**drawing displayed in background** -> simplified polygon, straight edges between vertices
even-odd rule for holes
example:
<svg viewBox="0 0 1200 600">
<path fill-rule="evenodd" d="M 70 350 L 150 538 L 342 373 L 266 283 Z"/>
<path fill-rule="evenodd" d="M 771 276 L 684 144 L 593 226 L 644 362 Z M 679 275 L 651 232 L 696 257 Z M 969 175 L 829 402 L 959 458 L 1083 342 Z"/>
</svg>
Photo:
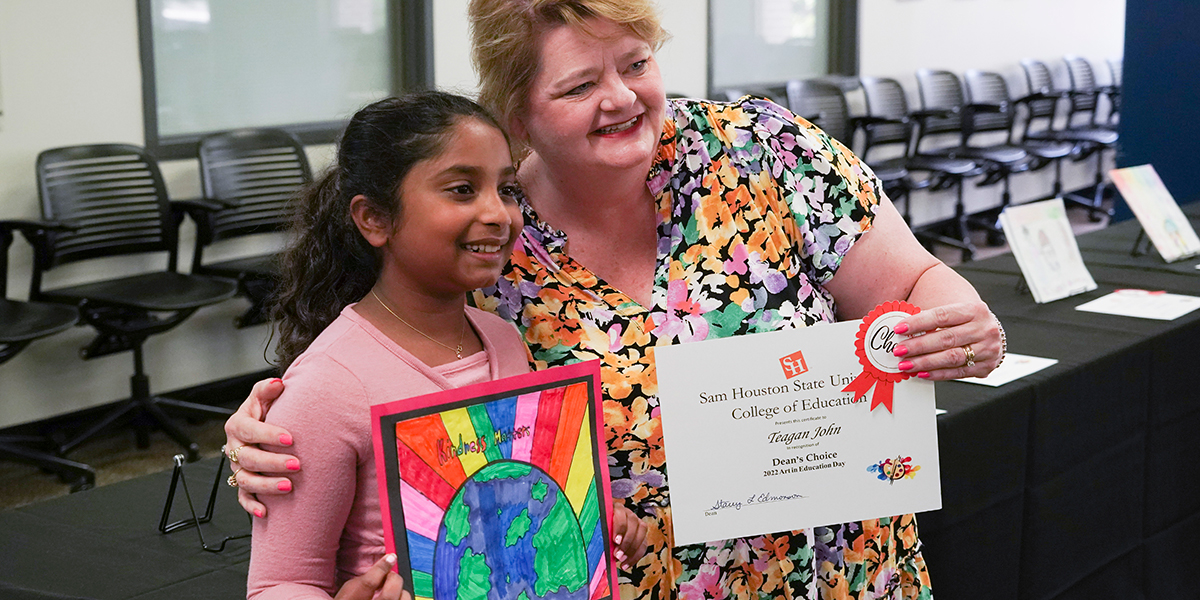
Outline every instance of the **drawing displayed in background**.
<svg viewBox="0 0 1200 600">
<path fill-rule="evenodd" d="M 611 501 L 599 399 L 599 370 L 593 361 L 373 407 L 372 415 L 385 535 L 389 550 L 397 553 L 400 572 L 415 597 L 441 600 L 514 598 L 599 600 L 614 597 L 615 579 L 610 563 Z"/>
<path fill-rule="evenodd" d="M 1112 181 L 1140 223 L 1145 233 L 1166 262 L 1172 262 L 1181 258 L 1200 254 L 1200 239 L 1151 164 L 1111 170 L 1109 173 Z"/>
<path fill-rule="evenodd" d="M 1046 303 L 1096 289 L 1097 285 L 1084 263 L 1066 214 L 1065 207 L 1061 198 L 1007 207 L 1000 216 L 1000 221 L 1023 276 L 1036 302 Z"/>
</svg>

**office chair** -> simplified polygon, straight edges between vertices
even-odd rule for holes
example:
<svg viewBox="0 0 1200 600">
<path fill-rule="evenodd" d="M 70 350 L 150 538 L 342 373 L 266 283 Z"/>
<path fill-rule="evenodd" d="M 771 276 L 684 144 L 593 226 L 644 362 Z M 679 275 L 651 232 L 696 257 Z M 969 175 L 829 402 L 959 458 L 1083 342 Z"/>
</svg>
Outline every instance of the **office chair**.
<svg viewBox="0 0 1200 600">
<path fill-rule="evenodd" d="M 1010 179 L 1012 174 L 1028 171 L 1034 166 L 1028 152 L 1007 142 L 976 146 L 971 144 L 971 138 L 977 133 L 1003 130 L 1004 117 L 989 105 L 967 105 L 961 82 L 955 73 L 942 70 L 920 69 L 916 73 L 922 109 L 931 114 L 918 123 L 917 146 L 927 137 L 944 134 L 959 134 L 959 145 L 934 149 L 933 152 L 949 156 L 969 158 L 978 162 L 985 168 L 985 177 L 976 184 L 980 187 L 1000 182 L 1002 186 L 1000 211 L 1011 203 Z M 987 230 L 990 243 L 998 244 L 1003 242 L 1002 230 L 995 216 L 991 215 L 973 220 Z"/>
<path fill-rule="evenodd" d="M 789 109 L 795 114 L 803 116 L 831 137 L 841 142 L 848 148 L 852 145 L 860 120 L 850 116 L 847 101 L 841 88 L 830 83 L 811 80 L 790 80 L 786 87 Z M 881 182 L 885 194 L 895 203 L 905 201 L 906 211 L 910 191 L 918 188 L 918 184 L 911 181 L 904 157 L 867 164 Z"/>
<path fill-rule="evenodd" d="M 1067 67 L 1071 88 L 1068 92 L 1069 108 L 1067 120 L 1068 126 L 1077 121 L 1076 116 L 1081 114 L 1084 118 L 1083 124 L 1092 127 L 1107 127 L 1107 123 L 1103 122 L 1099 119 L 1099 98 L 1106 91 L 1097 85 L 1094 73 L 1090 63 L 1085 58 L 1073 55 L 1066 55 L 1063 59 Z"/>
<path fill-rule="evenodd" d="M 30 300 L 76 305 L 83 320 L 97 330 L 98 336 L 80 352 L 84 360 L 131 350 L 134 362 L 130 398 L 58 449 L 64 455 L 113 424 L 132 418 L 139 447 L 148 447 L 151 426 L 163 430 L 187 451 L 189 461 L 199 458 L 199 449 L 163 410 L 164 406 L 206 415 L 229 416 L 230 410 L 153 396 L 144 369 L 143 344 L 148 337 L 174 328 L 199 308 L 228 299 L 236 293 L 237 285 L 229 280 L 177 273 L 177 233 L 181 215 L 170 205 L 157 163 L 138 146 L 114 144 L 57 148 L 39 153 L 36 168 L 43 217 L 71 225 L 69 231 L 50 231 L 35 239 L 35 267 L 31 284 Z M 43 275 L 62 265 L 92 258 L 166 252 L 167 269 L 111 279 L 43 290 Z"/>
<path fill-rule="evenodd" d="M 199 143 L 199 162 L 204 202 L 179 202 L 195 222 L 197 229 L 191 273 L 229 278 L 237 281 L 239 294 L 250 300 L 251 306 L 234 321 L 238 328 L 267 322 L 268 318 L 268 302 L 277 281 L 277 253 L 263 254 L 205 263 L 203 253 L 205 248 L 219 241 L 250 235 L 284 230 L 289 225 L 295 198 L 302 188 L 312 182 L 312 173 L 302 144 L 290 133 L 273 129 L 244 129 L 205 136 Z"/>
<path fill-rule="evenodd" d="M 961 249 L 964 262 L 972 260 L 977 249 L 971 239 L 963 199 L 963 179 L 983 173 L 983 169 L 970 159 L 918 152 L 914 135 L 918 120 L 927 117 L 924 111 L 910 112 L 904 90 L 898 81 L 889 78 L 863 77 L 860 81 L 863 86 L 867 115 L 858 119 L 866 135 L 861 158 L 871 164 L 876 164 L 870 157 L 871 151 L 890 148 L 900 153 L 898 160 L 907 170 L 930 173 L 928 179 L 914 183 L 919 188 L 926 187 L 931 190 L 956 189 L 955 215 L 952 219 L 918 227 L 913 224 L 911 214 L 911 202 L 906 202 L 904 216 L 916 236 L 928 247 L 938 243 Z"/>
<path fill-rule="evenodd" d="M 1061 160 L 1071 154 L 1074 146 L 1068 142 L 1040 139 L 1022 139 L 1014 143 L 1013 136 L 1017 104 L 1010 97 L 1006 80 L 999 73 L 969 70 L 963 74 L 970 107 L 974 132 L 985 131 L 1005 132 L 1006 143 L 1020 147 L 1035 159 L 1031 164 L 1031 170 L 1038 170 L 1052 163 L 1055 169 L 1055 177 L 1051 193 L 1043 198 L 1051 198 L 1061 196 L 1063 189 L 1061 175 Z"/>
<path fill-rule="evenodd" d="M 25 302 L 7 299 L 6 295 L 8 252 L 14 239 L 14 231 L 20 231 L 29 238 L 41 235 L 46 226 L 24 221 L 6 220 L 0 222 L 0 364 L 6 362 L 35 340 L 62 332 L 77 324 L 79 313 L 74 307 L 35 302 Z M 90 466 L 60 457 L 39 448 L 51 445 L 47 439 L 39 436 L 24 436 L 5 434 L 0 437 L 0 456 L 29 464 L 57 473 L 64 483 L 70 483 L 72 492 L 92 488 L 95 483 L 95 472 Z"/>
<path fill-rule="evenodd" d="M 1112 216 L 1114 210 L 1103 208 L 1103 202 L 1108 185 L 1104 178 L 1103 150 L 1115 148 L 1119 140 L 1117 132 L 1111 128 L 1095 126 L 1074 126 L 1069 123 L 1059 129 L 1056 122 L 1059 102 L 1068 97 L 1068 93 L 1057 90 L 1049 69 L 1042 61 L 1024 58 L 1021 63 L 1029 89 L 1029 95 L 1022 98 L 1021 102 L 1028 110 L 1022 135 L 1023 139 L 1041 139 L 1074 143 L 1073 159 L 1077 161 L 1085 160 L 1094 154 L 1096 158 L 1096 167 L 1090 195 L 1077 191 L 1063 194 L 1064 200 L 1087 209 L 1091 220 L 1100 221 L 1103 215 Z"/>
<path fill-rule="evenodd" d="M 1123 77 L 1123 59 L 1109 59 L 1107 62 L 1111 79 L 1111 84 L 1105 88 L 1102 88 L 1109 97 L 1111 109 L 1108 116 L 1107 123 L 1110 127 L 1119 124 L 1119 119 L 1121 104 L 1121 97 Z"/>
</svg>

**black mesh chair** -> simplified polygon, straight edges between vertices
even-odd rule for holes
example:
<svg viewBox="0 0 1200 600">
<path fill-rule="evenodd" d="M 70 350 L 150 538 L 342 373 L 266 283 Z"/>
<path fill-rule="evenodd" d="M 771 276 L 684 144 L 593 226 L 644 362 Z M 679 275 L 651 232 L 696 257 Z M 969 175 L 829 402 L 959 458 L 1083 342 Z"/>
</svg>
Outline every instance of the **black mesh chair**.
<svg viewBox="0 0 1200 600">
<path fill-rule="evenodd" d="M 981 186 L 990 185 L 998 182 L 1002 184 L 1001 209 L 1011 203 L 1010 179 L 1012 174 L 1030 170 L 1033 166 L 1030 155 L 1022 148 L 1008 143 L 1007 136 L 1004 142 L 972 146 L 972 138 L 979 133 L 1004 131 L 1005 118 L 990 105 L 972 105 L 967 103 L 961 82 L 956 74 L 942 70 L 920 69 L 916 73 L 922 108 L 929 115 L 918 124 L 917 143 L 919 147 L 925 137 L 944 134 L 959 134 L 959 144 L 931 150 L 934 152 L 954 157 L 965 157 L 979 162 L 986 170 L 985 177 L 976 185 Z M 991 241 L 1000 242 L 1002 238 L 1001 229 L 993 216 L 977 220 L 987 230 Z"/>
<path fill-rule="evenodd" d="M 1073 55 L 1066 55 L 1063 59 L 1067 67 L 1071 88 L 1068 93 L 1069 105 L 1067 120 L 1068 125 L 1082 122 L 1087 127 L 1108 126 L 1099 117 L 1100 97 L 1105 94 L 1106 90 L 1098 85 L 1091 64 L 1085 58 Z"/>
<path fill-rule="evenodd" d="M 290 133 L 273 129 L 244 129 L 206 136 L 199 144 L 199 161 L 204 203 L 182 202 L 197 225 L 197 235 L 193 254 L 192 273 L 230 278 L 238 281 L 239 293 L 251 301 L 251 306 L 235 321 L 239 328 L 268 321 L 268 302 L 277 280 L 276 252 L 205 263 L 204 249 L 219 241 L 250 235 L 285 230 L 290 220 L 294 199 L 300 190 L 312 181 L 312 173 L 302 144 Z"/>
<path fill-rule="evenodd" d="M 851 118 L 845 95 L 841 88 L 828 82 L 809 80 L 791 80 L 786 87 L 788 107 L 793 113 L 803 116 L 831 137 L 850 148 L 861 119 Z M 881 181 L 884 191 L 893 202 L 904 201 L 906 208 L 910 191 L 919 186 L 910 179 L 904 156 L 896 159 L 866 163 Z"/>
<path fill-rule="evenodd" d="M 164 411 L 164 407 L 182 409 L 193 414 L 228 416 L 230 410 L 153 396 L 144 369 L 143 343 L 150 336 L 170 330 L 201 307 L 232 298 L 238 287 L 230 280 L 177 273 L 177 232 L 181 215 L 169 202 L 158 164 L 139 147 L 114 144 L 60 148 L 43 151 L 37 158 L 37 176 L 43 215 L 46 219 L 70 224 L 70 231 L 49 231 L 35 241 L 35 266 L 29 299 L 77 306 L 83 320 L 97 330 L 98 336 L 80 352 L 87 359 L 131 350 L 134 361 L 130 398 L 59 448 L 62 455 L 111 426 L 130 418 L 136 427 L 138 447 L 148 447 L 150 427 L 159 427 L 187 451 L 189 460 L 198 459 L 199 449 Z M 166 253 L 166 269 L 111 279 L 43 290 L 44 274 L 62 265 L 88 259 L 147 253 Z"/>
<path fill-rule="evenodd" d="M 989 131 L 1004 132 L 1007 144 L 1014 144 L 1014 124 L 1018 103 L 1012 102 L 1006 80 L 998 73 L 975 70 L 968 70 L 964 74 L 971 118 L 971 127 L 974 132 Z M 1063 189 L 1061 175 L 1061 160 L 1069 156 L 1074 147 L 1071 143 L 1053 140 L 1037 139 L 1015 140 L 1016 145 L 1035 158 L 1031 166 L 1033 171 L 1052 164 L 1055 169 L 1055 177 L 1051 192 L 1045 198 L 1061 196 Z"/>
<path fill-rule="evenodd" d="M 76 308 L 55 304 L 9 300 L 6 294 L 8 251 L 14 239 L 14 231 L 19 230 L 28 237 L 36 237 L 44 232 L 45 226 L 29 222 L 8 220 L 0 222 L 0 364 L 8 361 L 33 341 L 67 330 L 79 320 L 79 314 Z M 0 457 L 27 463 L 57 473 L 64 482 L 70 483 L 72 492 L 92 488 L 95 483 L 95 472 L 90 466 L 55 455 L 49 440 L 41 436 L 6 434 L 0 437 Z"/>
<path fill-rule="evenodd" d="M 1123 77 L 1123 63 L 1122 59 L 1109 59 L 1107 62 L 1109 70 L 1111 81 L 1110 85 L 1104 89 L 1110 100 L 1110 105 L 1111 109 L 1108 116 L 1107 124 L 1114 127 L 1119 121 L 1119 117 L 1121 106 L 1121 97 Z"/>
<path fill-rule="evenodd" d="M 1103 215 L 1112 216 L 1113 210 L 1104 208 L 1103 203 L 1108 184 L 1104 178 L 1103 150 L 1115 148 L 1120 139 L 1116 131 L 1107 127 L 1067 124 L 1059 128 L 1057 121 L 1059 103 L 1070 94 L 1058 90 L 1048 67 L 1040 61 L 1025 58 L 1021 62 L 1029 89 L 1029 95 L 1020 100 L 1028 109 L 1022 139 L 1042 139 L 1075 143 L 1074 160 L 1082 161 L 1095 154 L 1096 164 L 1093 186 L 1086 190 L 1064 194 L 1063 199 L 1087 209 L 1092 220 L 1099 221 Z"/>
<path fill-rule="evenodd" d="M 956 189 L 955 215 L 951 220 L 916 226 L 912 223 L 911 202 L 906 202 L 904 216 L 916 236 L 927 246 L 942 244 L 961 249 L 963 261 L 973 260 L 976 249 L 971 239 L 963 199 L 963 179 L 981 174 L 983 170 L 974 160 L 918 152 L 914 141 L 917 121 L 927 115 L 921 111 L 911 112 L 903 88 L 899 82 L 891 78 L 864 77 L 860 79 L 864 92 L 867 114 L 857 120 L 865 133 L 861 157 L 870 164 L 879 164 L 871 158 L 872 151 L 889 151 L 897 156 L 891 159 L 903 165 L 907 170 L 930 173 L 927 179 L 915 182 L 916 187 L 926 187 L 931 190 Z"/>
</svg>

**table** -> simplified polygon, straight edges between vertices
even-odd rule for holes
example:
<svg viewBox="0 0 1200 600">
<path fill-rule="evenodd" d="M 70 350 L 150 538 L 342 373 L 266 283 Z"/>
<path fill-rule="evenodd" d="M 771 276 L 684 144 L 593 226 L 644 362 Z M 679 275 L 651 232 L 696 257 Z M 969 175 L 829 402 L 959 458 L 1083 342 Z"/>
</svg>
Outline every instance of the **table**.
<svg viewBox="0 0 1200 600">
<path fill-rule="evenodd" d="M 1200 538 L 1200 479 L 1193 474 L 1192 442 L 1200 428 L 1200 364 L 1188 350 L 1200 333 L 1200 310 L 1170 323 L 1078 312 L 1073 307 L 1124 286 L 1200 295 L 1200 275 L 1192 258 L 1167 266 L 1157 255 L 1129 256 L 1139 226 L 1130 221 L 1079 238 L 1084 257 L 1100 288 L 1093 292 L 1043 305 L 1017 289 L 1019 270 L 1010 254 L 959 267 L 1005 324 L 1011 352 L 1057 358 L 1057 365 L 997 389 L 953 381 L 938 383 L 939 434 L 944 508 L 918 517 L 937 600 L 973 599 L 1182 598 L 1196 595 L 1188 576 L 1197 564 L 1193 541 Z M 192 529 L 161 536 L 156 525 L 171 474 L 166 472 L 0 513 L 0 598 L 244 598 L 250 544 L 238 540 L 220 555 L 202 551 Z M 247 531 L 249 524 L 231 489 L 223 487 L 213 521 L 204 528 L 210 539 Z M 216 459 L 187 466 L 194 497 L 206 495 Z M 1200 226 L 1200 206 L 1185 210 Z"/>
<path fill-rule="evenodd" d="M 245 598 L 250 547 L 249 538 L 229 542 L 221 554 L 204 551 L 193 527 L 162 535 L 157 527 L 171 477 L 170 470 L 6 511 L 0 513 L 0 597 L 13 600 L 63 598 L 165 600 Z M 211 521 L 201 527 L 210 546 L 225 536 L 250 532 L 250 519 L 237 503 L 235 490 L 222 484 Z M 218 460 L 213 458 L 185 466 L 185 473 L 197 511 L 203 513 Z M 172 521 L 190 516 L 181 485 L 176 493 Z"/>
<path fill-rule="evenodd" d="M 1129 255 L 1140 228 L 1133 220 L 1078 238 L 1083 257 L 1100 289 L 1040 306 L 1017 288 L 1021 272 L 1010 254 L 956 268 L 973 284 L 1006 326 L 1011 352 L 1059 359 L 1058 365 L 996 389 L 953 381 L 938 384 L 939 427 L 944 509 L 917 517 L 937 599 L 1184 598 L 1197 593 L 1190 576 L 1198 563 L 1192 548 L 1200 533 L 1200 480 L 1193 475 L 1192 441 L 1200 427 L 1200 364 L 1190 349 L 1200 332 L 1200 311 L 1169 322 L 1078 312 L 1073 307 L 1119 288 L 1140 288 L 1200 296 L 1200 257 L 1167 264 L 1155 253 L 1136 257 Z M 1200 226 L 1200 206 L 1184 207 L 1195 226 Z"/>
</svg>

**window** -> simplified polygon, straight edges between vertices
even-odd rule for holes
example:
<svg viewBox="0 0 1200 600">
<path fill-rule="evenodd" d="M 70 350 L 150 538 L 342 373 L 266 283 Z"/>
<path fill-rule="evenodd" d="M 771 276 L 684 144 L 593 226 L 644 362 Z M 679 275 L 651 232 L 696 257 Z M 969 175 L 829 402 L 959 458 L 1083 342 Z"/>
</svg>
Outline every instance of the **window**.
<svg viewBox="0 0 1200 600">
<path fill-rule="evenodd" d="M 790 79 L 802 79 L 834 74 L 857 75 L 857 0 L 709 0 L 709 97 L 720 98 L 719 92 L 731 88 L 760 90 L 767 86 L 779 85 Z"/>
<path fill-rule="evenodd" d="M 138 0 L 146 147 L 160 159 L 194 157 L 196 142 L 207 133 L 245 127 L 278 127 L 296 133 L 305 143 L 331 143 L 353 111 L 373 101 L 398 92 L 432 87 L 432 56 L 428 48 L 432 0 Z"/>
</svg>

